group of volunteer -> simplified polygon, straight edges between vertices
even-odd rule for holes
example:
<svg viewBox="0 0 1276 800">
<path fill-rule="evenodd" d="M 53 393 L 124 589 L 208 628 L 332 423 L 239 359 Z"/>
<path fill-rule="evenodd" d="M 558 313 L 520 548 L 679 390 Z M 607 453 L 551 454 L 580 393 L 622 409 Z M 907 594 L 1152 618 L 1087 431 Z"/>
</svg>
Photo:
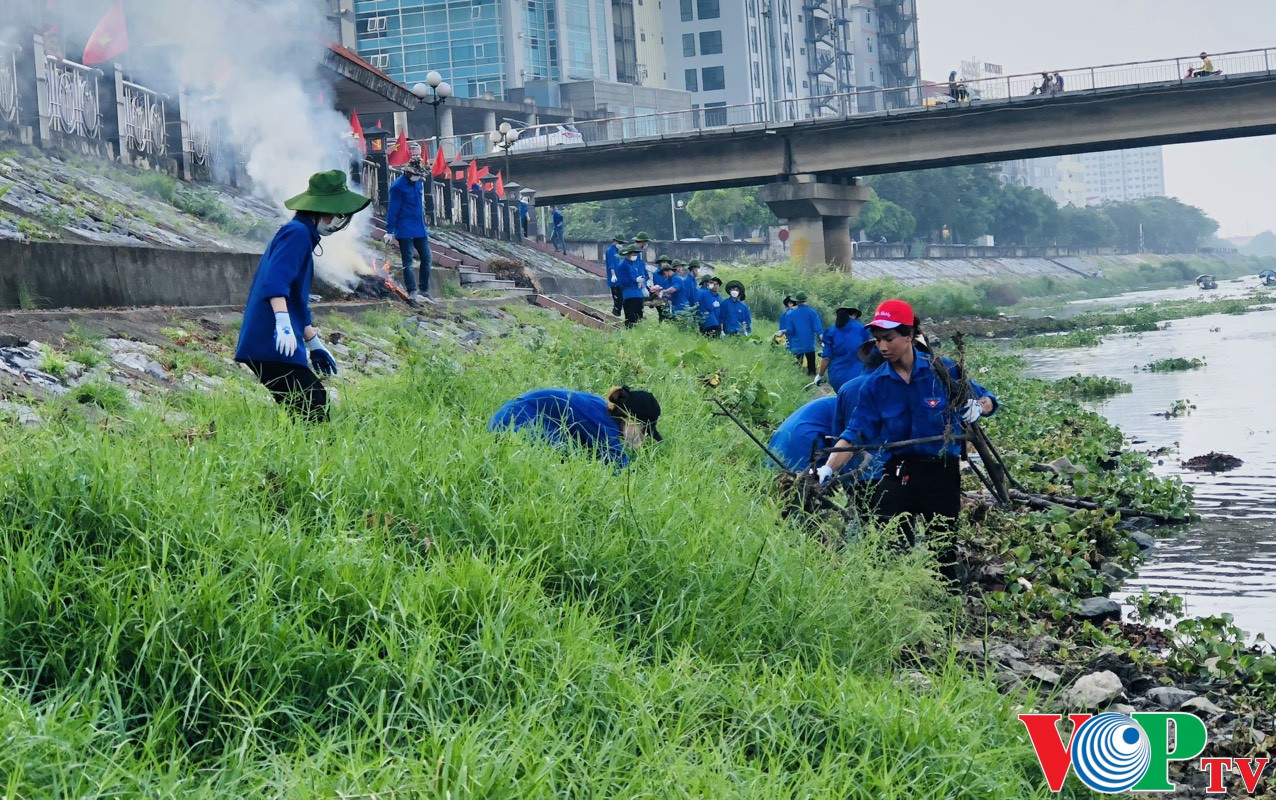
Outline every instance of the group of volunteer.
<svg viewBox="0 0 1276 800">
<path fill-rule="evenodd" d="M 648 234 L 640 231 L 631 242 L 620 236 L 614 237 L 604 254 L 604 269 L 613 300 L 612 315 L 624 315 L 625 326 L 630 329 L 643 318 L 645 307 L 654 306 L 661 321 L 684 316 L 694 319 L 702 333 L 709 336 L 748 335 L 752 334 L 752 313 L 746 302 L 745 286 L 737 280 L 724 285 L 721 279 L 710 274 L 698 260 L 685 261 L 661 255 L 648 264 L 646 250 L 651 240 Z"/>
<path fill-rule="evenodd" d="M 910 304 L 896 298 L 880 303 L 866 327 L 859 322 L 860 311 L 849 304 L 838 307 L 834 326 L 822 331 L 820 316 L 800 293 L 786 300 L 779 328 L 791 352 L 819 384 L 827 380 L 837 394 L 807 402 L 779 426 L 769 444 L 790 470 L 808 473 L 823 486 L 845 486 L 881 519 L 905 515 L 905 531 L 911 544 L 916 520 L 945 523 L 956 518 L 960 501 L 959 463 L 966 426 L 997 411 L 997 400 L 949 359 L 932 357 Z M 309 302 L 315 255 L 325 238 L 345 228 L 371 200 L 347 188 L 345 173 L 335 170 L 312 175 L 307 191 L 284 203 L 296 216 L 282 226 L 264 252 L 251 287 L 235 354 L 292 414 L 309 422 L 322 422 L 328 418 L 327 394 L 318 375 L 336 375 L 338 366 L 313 325 Z M 502 405 L 489 422 L 490 430 L 526 430 L 560 447 L 581 447 L 619 468 L 629 465 L 628 452 L 640 448 L 648 437 L 659 443 L 660 404 L 651 393 L 621 385 L 604 396 L 559 388 L 530 391 Z M 640 255 L 650 238 L 640 233 L 632 244 L 614 239 L 607 263 L 617 305 L 631 327 L 641 317 L 643 304 L 655 296 L 668 301 L 668 314 L 696 313 L 702 331 L 715 335 L 751 332 L 752 320 L 739 283 L 727 283 L 728 297 L 719 295 L 721 282 L 709 275 L 697 282 L 700 265 L 657 257 L 655 275 L 650 275 Z"/>
</svg>

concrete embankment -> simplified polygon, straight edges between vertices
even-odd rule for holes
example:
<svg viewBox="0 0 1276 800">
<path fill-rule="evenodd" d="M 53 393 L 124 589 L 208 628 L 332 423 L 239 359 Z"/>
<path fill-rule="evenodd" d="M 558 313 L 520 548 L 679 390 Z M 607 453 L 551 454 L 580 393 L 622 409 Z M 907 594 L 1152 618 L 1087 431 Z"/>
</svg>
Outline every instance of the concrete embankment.
<svg viewBox="0 0 1276 800">
<path fill-rule="evenodd" d="M 1184 255 L 1133 254 L 1101 256 L 1071 256 L 1051 258 L 886 259 L 858 259 L 851 269 L 856 278 L 889 277 L 904 285 L 921 285 L 946 282 L 967 284 L 988 281 L 1016 282 L 1048 277 L 1063 281 L 1077 281 L 1101 277 L 1110 272 L 1134 270 L 1143 265 L 1160 266 L 1170 261 L 1190 261 L 1207 265 L 1201 271 L 1220 270 L 1225 265 L 1235 264 L 1242 257 L 1233 255 L 1198 254 Z"/>
</svg>

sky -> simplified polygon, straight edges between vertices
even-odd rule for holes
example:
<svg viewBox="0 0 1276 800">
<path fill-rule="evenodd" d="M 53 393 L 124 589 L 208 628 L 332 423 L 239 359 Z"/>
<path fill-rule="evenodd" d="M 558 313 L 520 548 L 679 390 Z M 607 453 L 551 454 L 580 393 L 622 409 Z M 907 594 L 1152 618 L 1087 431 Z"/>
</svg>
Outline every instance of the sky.
<svg viewBox="0 0 1276 800">
<path fill-rule="evenodd" d="M 1202 51 L 1215 52 L 1272 48 L 1272 64 L 1276 67 L 1276 0 L 1124 0 L 916 0 L 923 79 L 941 81 L 965 59 L 1002 64 L 1007 74 L 1014 74 L 1195 55 Z M 1220 223 L 1220 236 L 1243 236 L 1276 229 L 1276 136 L 1165 146 L 1166 194 L 1202 209 Z"/>
</svg>

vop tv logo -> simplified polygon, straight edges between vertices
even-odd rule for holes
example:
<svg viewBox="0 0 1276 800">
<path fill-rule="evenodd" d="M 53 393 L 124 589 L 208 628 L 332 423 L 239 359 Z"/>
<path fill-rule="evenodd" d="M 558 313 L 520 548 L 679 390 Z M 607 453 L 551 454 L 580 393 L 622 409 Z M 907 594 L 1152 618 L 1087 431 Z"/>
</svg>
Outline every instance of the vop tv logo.
<svg viewBox="0 0 1276 800">
<path fill-rule="evenodd" d="M 1070 767 L 1086 786 L 1101 793 L 1134 792 L 1168 792 L 1177 788 L 1169 779 L 1169 762 L 1194 760 L 1207 745 L 1207 731 L 1201 719 L 1189 713 L 1137 712 L 1130 715 L 1109 712 L 1097 715 L 1069 714 L 1073 729 L 1069 744 L 1065 746 L 1056 724 L 1063 718 L 1061 714 L 1020 714 L 1019 718 L 1026 728 L 1049 787 L 1054 792 L 1060 792 Z M 1239 772 L 1247 790 L 1253 794 L 1269 759 L 1204 758 L 1200 763 L 1200 769 L 1209 773 L 1208 793 L 1223 793 L 1223 770 L 1233 767 Z"/>
</svg>

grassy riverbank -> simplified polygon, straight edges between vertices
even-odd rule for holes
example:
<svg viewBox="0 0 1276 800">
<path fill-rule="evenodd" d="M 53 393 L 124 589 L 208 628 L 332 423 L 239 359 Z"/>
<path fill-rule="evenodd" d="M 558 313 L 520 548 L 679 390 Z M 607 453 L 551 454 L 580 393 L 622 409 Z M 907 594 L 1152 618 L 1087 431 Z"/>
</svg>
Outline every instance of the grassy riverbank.
<svg viewBox="0 0 1276 800">
<path fill-rule="evenodd" d="M 1045 797 L 1035 760 L 997 686 L 942 659 L 911 682 L 900 654 L 941 641 L 954 608 L 919 556 L 896 560 L 865 543 L 834 557 L 778 514 L 758 452 L 726 421 L 709 415 L 701 374 L 720 374 L 719 394 L 760 422 L 782 418 L 800 395 L 801 377 L 775 349 L 761 343 L 715 342 L 653 326 L 623 339 L 558 325 L 525 328 L 478 356 L 401 335 L 397 376 L 337 380 L 341 402 L 332 424 L 314 430 L 291 424 L 250 381 L 236 378 L 215 393 L 178 392 L 165 403 L 85 419 L 69 405 L 35 430 L 8 426 L 0 432 L 0 555 L 7 567 L 0 590 L 0 782 L 7 796 L 421 796 L 425 797 L 668 796 Z M 566 458 L 519 437 L 495 438 L 484 427 L 498 403 L 530 387 L 560 385 L 600 391 L 621 381 L 651 388 L 661 397 L 667 441 L 618 475 L 583 457 Z"/>
<path fill-rule="evenodd" d="M 1104 512 L 999 513 L 966 519 L 961 537 L 1000 568 L 1005 584 L 963 597 L 944 590 L 926 552 L 891 556 L 874 529 L 831 554 L 815 534 L 782 517 L 758 449 L 705 401 L 716 396 L 740 412 L 762 435 L 804 401 L 804 376 L 780 349 L 760 340 L 712 340 L 657 324 L 611 336 L 526 313 L 487 349 L 471 352 L 409 332 L 396 314 L 377 313 L 345 332 L 384 340 L 401 369 L 393 376 L 343 374 L 333 423 L 315 429 L 292 425 L 238 367 L 215 392 L 180 391 L 141 406 L 82 415 L 74 394 L 44 410 L 40 428 L 0 428 L 0 732 L 0 785 L 7 796 L 763 797 L 1042 798 L 1050 796 L 1015 712 L 1058 707 L 1051 685 L 1006 679 L 989 665 L 969 666 L 954 653 L 966 635 L 1058 635 L 1076 660 L 1101 643 L 1133 649 L 1119 630 L 1074 625 L 1075 602 L 1115 583 L 1103 565 L 1135 563 L 1135 549 Z M 1015 361 L 976 347 L 966 365 L 1002 399 L 1004 410 L 988 426 L 1017 474 L 1036 488 L 1070 491 L 1067 482 L 1027 468 L 1063 455 L 1093 470 L 1076 489 L 1152 511 L 1182 510 L 1190 497 L 1181 484 L 1155 479 L 1139 454 L 1121 452 L 1121 434 L 1075 402 L 1078 386 L 1026 380 Z M 564 386 L 600 392 L 621 382 L 650 389 L 660 397 L 665 438 L 621 474 L 519 437 L 493 437 L 484 426 L 499 403 L 531 387 Z"/>
</svg>

